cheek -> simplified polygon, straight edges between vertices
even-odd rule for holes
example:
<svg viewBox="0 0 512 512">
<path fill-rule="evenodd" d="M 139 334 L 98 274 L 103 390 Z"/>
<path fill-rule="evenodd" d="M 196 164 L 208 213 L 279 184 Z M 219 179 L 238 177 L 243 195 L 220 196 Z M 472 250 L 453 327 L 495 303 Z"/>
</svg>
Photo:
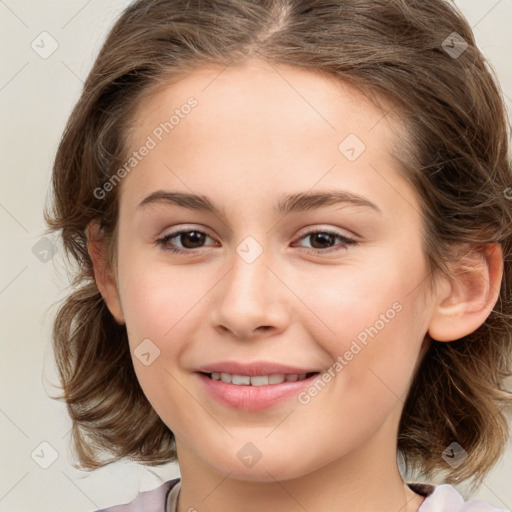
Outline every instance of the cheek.
<svg viewBox="0 0 512 512">
<path fill-rule="evenodd" d="M 326 274 L 324 280 L 328 285 L 320 286 L 312 280 L 306 283 L 302 292 L 312 310 L 322 322 L 325 327 L 324 331 L 329 334 L 324 337 L 330 353 L 347 348 L 346 342 L 357 338 L 363 341 L 376 335 L 376 330 L 381 333 L 410 328 L 411 324 L 409 320 L 421 310 L 420 298 L 415 288 L 425 276 L 425 270 L 418 256 L 396 258 L 396 254 L 387 254 L 382 250 L 380 260 L 359 266 L 341 267 Z M 401 339 L 390 339 L 389 343 L 399 343 Z"/>
<path fill-rule="evenodd" d="M 189 323 L 191 313 L 211 287 L 206 279 L 197 279 L 198 271 L 187 265 L 171 265 L 160 259 L 153 261 L 135 257 L 125 261 L 120 288 L 123 310 L 129 332 L 132 338 L 131 343 L 140 338 L 149 338 L 157 340 L 161 343 L 165 340 L 182 339 L 175 334 L 183 331 Z"/>
<path fill-rule="evenodd" d="M 361 400 L 379 400 L 380 393 L 387 388 L 400 397 L 406 392 L 427 327 L 426 309 L 419 284 L 426 275 L 426 269 L 419 250 L 415 249 L 401 255 L 391 252 L 380 251 L 381 258 L 364 268 L 341 268 L 331 276 L 326 287 L 308 287 L 308 302 L 323 322 L 313 316 L 308 331 L 317 333 L 317 340 L 337 364 L 333 370 L 336 375 L 343 374 L 342 379 L 335 379 L 335 387 L 342 386 L 339 392 L 342 396 L 350 389 L 356 388 L 352 396 L 358 395 Z"/>
<path fill-rule="evenodd" d="M 190 398 L 184 390 L 186 386 L 179 363 L 190 339 L 194 339 L 194 330 L 197 326 L 196 319 L 191 320 L 197 312 L 196 307 L 209 288 L 208 283 L 197 279 L 186 267 L 145 261 L 141 258 L 133 257 L 124 261 L 120 290 L 135 373 L 145 395 L 155 410 L 172 430 L 178 427 L 174 411 L 180 410 L 178 423 L 188 425 L 194 423 L 194 409 L 186 406 Z M 138 355 L 149 353 L 149 364 L 142 358 Z"/>
</svg>

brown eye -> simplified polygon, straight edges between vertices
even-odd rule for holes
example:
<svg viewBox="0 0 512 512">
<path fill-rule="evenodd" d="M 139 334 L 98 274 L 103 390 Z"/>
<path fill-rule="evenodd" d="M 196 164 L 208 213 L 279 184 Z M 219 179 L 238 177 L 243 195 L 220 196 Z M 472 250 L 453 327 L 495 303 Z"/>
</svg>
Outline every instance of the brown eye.
<svg viewBox="0 0 512 512">
<path fill-rule="evenodd" d="M 204 241 L 205 237 L 204 233 L 197 231 L 188 231 L 190 232 L 185 232 L 178 235 L 181 243 L 184 248 L 192 249 L 201 246 Z"/>
<path fill-rule="evenodd" d="M 346 250 L 349 245 L 357 244 L 357 241 L 336 232 L 328 230 L 318 230 L 307 233 L 298 240 L 305 240 L 309 239 L 312 251 L 307 252 L 326 253 L 341 250 Z M 337 239 L 343 243 L 337 245 L 341 246 L 337 248 L 335 243 Z"/>
<path fill-rule="evenodd" d="M 316 249 L 324 249 L 329 247 L 335 242 L 336 238 L 335 236 L 329 233 L 324 233 L 318 232 L 309 235 L 311 242 L 312 247 Z"/>
<path fill-rule="evenodd" d="M 203 246 L 206 238 L 211 238 L 205 233 L 198 230 L 188 229 L 185 229 L 170 233 L 160 239 L 156 240 L 156 243 L 162 246 L 166 250 L 178 253 L 183 253 L 199 249 Z M 176 241 L 178 241 L 179 246 L 176 246 Z"/>
</svg>

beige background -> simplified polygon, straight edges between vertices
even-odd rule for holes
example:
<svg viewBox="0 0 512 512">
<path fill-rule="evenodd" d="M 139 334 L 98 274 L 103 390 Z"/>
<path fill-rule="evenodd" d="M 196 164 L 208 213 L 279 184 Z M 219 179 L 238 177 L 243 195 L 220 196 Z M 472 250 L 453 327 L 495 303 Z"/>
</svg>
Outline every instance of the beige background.
<svg viewBox="0 0 512 512">
<path fill-rule="evenodd" d="M 139 490 L 147 490 L 180 473 L 174 464 L 155 470 L 129 463 L 112 465 L 90 474 L 75 471 L 70 464 L 71 454 L 68 447 L 70 422 L 64 405 L 47 397 L 58 392 L 52 384 L 57 382 L 50 344 L 51 318 L 56 309 L 49 306 L 65 295 L 67 283 L 61 249 L 45 263 L 44 258 L 42 207 L 48 190 L 52 162 L 66 119 L 79 95 L 83 81 L 108 29 L 127 2 L 120 0 L 0 0 L 0 50 L 3 64 L 0 70 L 1 151 L 0 220 L 2 242 L 0 276 L 1 353 L 0 370 L 0 512 L 86 512 L 133 499 Z M 512 0 L 458 0 L 458 4 L 474 28 L 478 44 L 496 69 L 506 96 L 509 113 L 512 106 L 512 68 L 509 50 L 512 46 Z M 512 446 L 475 496 L 512 510 Z M 44 31 L 52 36 L 45 36 L 45 50 L 51 49 L 52 39 L 58 44 L 56 51 L 46 58 L 41 58 L 30 45 Z M 57 458 L 46 470 L 40 466 L 51 463 L 54 450 Z M 467 497 L 465 486 L 458 489 Z"/>
</svg>

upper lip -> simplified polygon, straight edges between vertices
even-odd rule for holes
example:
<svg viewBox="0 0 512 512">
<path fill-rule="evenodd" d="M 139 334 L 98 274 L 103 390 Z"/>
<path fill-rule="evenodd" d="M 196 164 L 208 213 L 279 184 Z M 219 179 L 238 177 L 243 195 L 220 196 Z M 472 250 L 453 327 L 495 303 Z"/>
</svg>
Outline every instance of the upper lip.
<svg viewBox="0 0 512 512">
<path fill-rule="evenodd" d="M 226 361 L 203 365 L 196 370 L 203 373 L 211 373 L 215 372 L 249 376 L 260 376 L 276 374 L 302 374 L 319 372 L 319 370 L 314 368 L 303 367 L 284 365 L 277 363 L 263 361 L 259 362 L 245 363 L 233 361 Z"/>
</svg>

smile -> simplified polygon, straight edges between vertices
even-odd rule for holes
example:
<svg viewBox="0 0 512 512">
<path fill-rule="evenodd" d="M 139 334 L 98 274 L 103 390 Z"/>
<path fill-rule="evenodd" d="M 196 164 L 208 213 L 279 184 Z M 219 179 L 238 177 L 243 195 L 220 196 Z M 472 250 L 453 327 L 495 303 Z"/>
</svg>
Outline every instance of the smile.
<svg viewBox="0 0 512 512">
<path fill-rule="evenodd" d="M 213 373 L 207 374 L 211 379 L 240 386 L 260 386 L 280 384 L 284 382 L 294 382 L 304 380 L 319 372 L 314 372 L 298 374 L 276 374 L 255 376 L 232 374 L 224 372 L 211 372 Z"/>
<path fill-rule="evenodd" d="M 216 403 L 229 409 L 254 412 L 272 409 L 285 405 L 287 401 L 296 400 L 298 394 L 305 390 L 318 376 L 319 372 L 284 374 L 254 375 L 250 376 L 223 372 L 195 372 L 203 389 L 209 399 L 213 399 Z"/>
</svg>

